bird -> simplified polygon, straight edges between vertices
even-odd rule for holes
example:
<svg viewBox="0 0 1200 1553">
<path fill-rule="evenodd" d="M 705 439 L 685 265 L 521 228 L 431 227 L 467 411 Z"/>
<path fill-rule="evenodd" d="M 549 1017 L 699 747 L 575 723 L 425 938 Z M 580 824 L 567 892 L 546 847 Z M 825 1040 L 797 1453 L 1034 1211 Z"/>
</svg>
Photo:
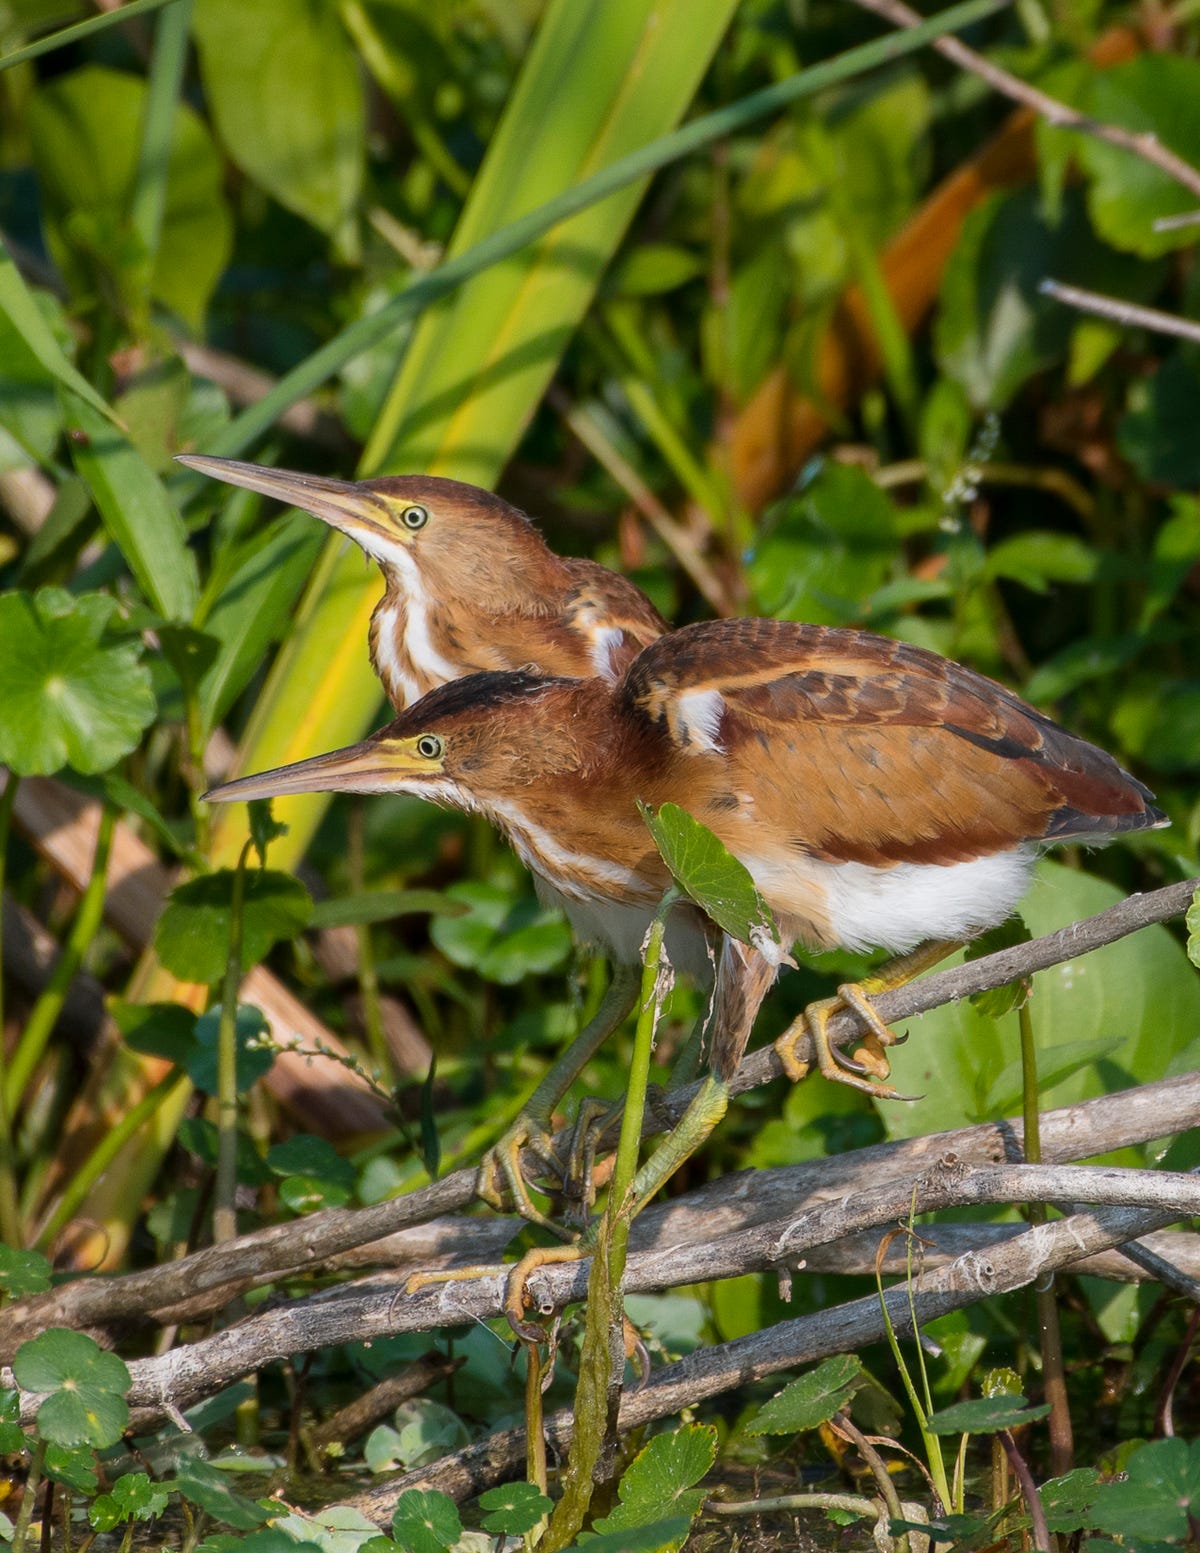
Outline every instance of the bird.
<svg viewBox="0 0 1200 1553">
<path fill-rule="evenodd" d="M 368 645 L 371 662 L 392 707 L 399 711 L 439 685 L 478 671 L 523 669 L 549 676 L 594 677 L 614 683 L 640 650 L 669 628 L 647 596 L 631 580 L 587 558 L 561 557 L 551 550 L 527 516 L 492 492 L 452 479 L 420 475 L 389 476 L 351 482 L 218 457 L 184 454 L 176 457 L 185 467 L 301 508 L 348 536 L 379 566 L 385 587 L 371 620 Z"/>
<path fill-rule="evenodd" d="M 615 683 L 511 671 L 478 673 L 434 690 L 362 743 L 219 787 L 206 796 L 221 803 L 307 791 L 406 792 L 444 806 L 481 813 L 503 832 L 533 874 L 541 897 L 562 907 L 580 939 L 603 946 L 617 965 L 637 966 L 644 935 L 672 879 L 638 809 L 676 803 L 707 827 L 747 869 L 778 921 L 782 949 L 732 940 L 686 899 L 672 908 L 663 941 L 671 964 L 716 983 L 709 1021 L 708 1075 L 675 1133 L 644 1166 L 637 1199 L 642 1202 L 719 1119 L 756 1014 L 779 972 L 783 948 L 885 950 L 901 957 L 870 979 L 806 1009 L 775 1042 L 783 1067 L 794 1080 L 806 1075 L 810 1033 L 821 1072 L 881 1096 L 894 1093 L 833 1052 L 826 1027 L 834 1007 L 849 1005 L 884 1044 L 894 1038 L 872 1007 L 869 994 L 905 980 L 1014 912 L 1043 848 L 1066 841 L 1094 843 L 1169 823 L 1148 789 L 1104 751 L 1072 734 L 998 683 L 925 649 L 864 631 L 759 619 L 732 619 L 686 625 L 649 643 Z M 562 1060 L 538 1101 L 557 1103 L 582 1065 Z M 496 1161 L 524 1213 L 519 1161 L 512 1150 Z"/>
</svg>

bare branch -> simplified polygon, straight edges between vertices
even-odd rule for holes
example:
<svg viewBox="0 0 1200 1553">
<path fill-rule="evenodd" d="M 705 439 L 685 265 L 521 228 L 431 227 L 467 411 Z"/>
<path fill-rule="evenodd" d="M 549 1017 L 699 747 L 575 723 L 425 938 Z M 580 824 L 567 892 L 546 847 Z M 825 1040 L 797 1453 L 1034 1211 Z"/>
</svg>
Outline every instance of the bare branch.
<svg viewBox="0 0 1200 1553">
<path fill-rule="evenodd" d="M 623 1433 L 749 1382 L 883 1339 L 884 1325 L 879 1299 L 869 1296 L 835 1308 L 789 1321 L 725 1344 L 705 1347 L 658 1372 L 643 1389 L 623 1394 L 618 1425 Z M 1108 1208 L 1033 1227 L 983 1256 L 972 1250 L 943 1269 L 923 1274 L 913 1282 L 912 1302 L 921 1325 L 981 1298 L 1016 1289 L 1091 1255 L 1162 1227 L 1169 1219 L 1169 1211 Z M 380 1524 L 386 1524 L 400 1493 L 411 1487 L 435 1487 L 462 1499 L 520 1471 L 524 1463 L 524 1430 L 498 1432 L 435 1464 L 371 1488 L 346 1502 Z M 885 1293 L 890 1318 L 899 1336 L 911 1335 L 909 1288 L 899 1283 Z M 570 1444 L 574 1413 L 564 1408 L 546 1419 L 549 1445 L 562 1454 Z"/>
<path fill-rule="evenodd" d="M 14 1345 L 51 1324 L 95 1328 L 187 1311 L 192 1317 L 220 1307 L 241 1290 L 299 1273 L 317 1271 L 335 1257 L 465 1207 L 474 1197 L 474 1172 L 466 1168 L 429 1187 L 365 1209 L 328 1209 L 296 1222 L 271 1226 L 158 1268 L 114 1278 L 80 1280 L 0 1309 L 0 1353 L 11 1354 Z M 896 1021 L 1076 957 L 1146 926 L 1182 913 L 1191 901 L 1195 880 L 1125 900 L 1094 917 L 1038 939 L 924 978 L 879 997 L 875 1003 L 885 1020 Z M 1043 1150 L 1047 1158 L 1079 1158 L 1127 1143 L 1168 1135 L 1195 1123 L 1200 1103 L 1200 1075 L 1185 1075 L 1123 1094 L 1106 1097 L 1044 1118 Z M 831 1190 L 859 1178 L 858 1171 L 914 1170 L 948 1150 L 979 1161 L 1018 1158 L 1022 1133 L 1019 1123 L 1008 1122 L 839 1155 L 808 1168 L 807 1190 Z M 731 1086 L 740 1093 L 770 1080 L 780 1072 L 778 1060 L 769 1048 L 749 1055 Z M 691 1088 L 665 1095 L 657 1125 L 667 1126 L 687 1107 Z M 762 1216 L 769 1213 L 766 1172 L 754 1172 L 753 1192 Z M 838 1015 L 831 1023 L 835 1038 L 844 1040 L 857 1032 L 854 1016 Z M 799 1179 L 779 1171 L 780 1193 L 790 1192 Z M 709 1215 L 701 1233 L 713 1232 L 712 1205 L 698 1210 Z M 655 1209 L 639 1222 L 653 1225 Z"/>
<path fill-rule="evenodd" d="M 1139 134 L 1094 119 L 1052 97 L 1002 68 L 951 36 L 945 36 L 932 41 L 931 46 L 961 68 L 981 78 L 1000 94 L 1030 108 L 1053 127 L 1079 132 L 1124 150 L 1152 165 L 1200 198 L 1200 172 L 1148 133 Z M 859 6 L 902 28 L 912 28 L 924 19 L 901 0 L 854 0 Z"/>
</svg>

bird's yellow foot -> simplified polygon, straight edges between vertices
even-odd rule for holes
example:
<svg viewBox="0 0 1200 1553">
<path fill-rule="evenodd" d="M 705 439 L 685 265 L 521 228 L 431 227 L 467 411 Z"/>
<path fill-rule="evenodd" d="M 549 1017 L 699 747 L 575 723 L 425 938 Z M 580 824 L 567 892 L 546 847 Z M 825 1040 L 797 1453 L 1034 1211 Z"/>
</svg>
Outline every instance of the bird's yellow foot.
<svg viewBox="0 0 1200 1553">
<path fill-rule="evenodd" d="M 543 1267 L 580 1260 L 592 1254 L 595 1247 L 590 1243 L 580 1240 L 568 1245 L 532 1248 L 510 1268 L 506 1284 L 504 1308 L 507 1319 L 515 1334 L 525 1341 L 536 1344 L 546 1337 L 545 1329 L 539 1324 L 526 1320 L 526 1312 L 532 1303 L 529 1297 L 527 1286 L 531 1276 Z M 553 1306 L 538 1312 L 543 1316 L 553 1314 Z"/>
<path fill-rule="evenodd" d="M 536 1115 L 526 1110 L 483 1157 L 476 1176 L 476 1194 L 491 1206 L 502 1211 L 511 1204 L 521 1216 L 563 1238 L 568 1234 L 544 1214 L 534 1204 L 522 1165 L 522 1153 L 528 1151 L 561 1185 L 563 1172 L 556 1155 L 550 1130 Z"/>
<path fill-rule="evenodd" d="M 871 1001 L 872 996 L 905 984 L 953 952 L 957 944 L 935 940 L 889 962 L 858 983 L 846 983 L 838 987 L 836 996 L 814 1002 L 801 1013 L 774 1043 L 787 1076 L 797 1083 L 808 1075 L 812 1063 L 798 1055 L 798 1047 L 806 1035 L 811 1035 L 819 1070 L 829 1080 L 844 1083 L 880 1099 L 905 1099 L 885 1081 L 890 1073 L 885 1050 L 901 1040 L 881 1018 Z M 856 1013 L 866 1032 L 850 1057 L 836 1049 L 829 1038 L 828 1025 L 834 1014 L 848 1009 Z"/>
</svg>

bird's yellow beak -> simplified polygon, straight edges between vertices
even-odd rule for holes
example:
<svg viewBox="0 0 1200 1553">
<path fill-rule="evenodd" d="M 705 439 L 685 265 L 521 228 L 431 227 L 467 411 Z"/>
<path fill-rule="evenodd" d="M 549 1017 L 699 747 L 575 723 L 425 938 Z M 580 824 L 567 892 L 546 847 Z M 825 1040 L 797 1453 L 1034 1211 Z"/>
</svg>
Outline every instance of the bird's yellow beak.
<svg viewBox="0 0 1200 1553">
<path fill-rule="evenodd" d="M 383 537 L 394 541 L 396 529 L 384 500 L 366 485 L 298 472 L 257 465 L 233 459 L 194 455 L 177 455 L 175 461 L 213 478 L 257 492 L 310 513 L 369 549 L 369 539 Z"/>
<path fill-rule="evenodd" d="M 216 787 L 204 795 L 205 801 L 217 803 L 246 801 L 311 792 L 383 793 L 409 791 L 422 795 L 430 782 L 442 776 L 441 763 L 417 752 L 418 738 L 389 739 L 376 736 L 361 743 L 258 774 L 244 777 Z"/>
</svg>

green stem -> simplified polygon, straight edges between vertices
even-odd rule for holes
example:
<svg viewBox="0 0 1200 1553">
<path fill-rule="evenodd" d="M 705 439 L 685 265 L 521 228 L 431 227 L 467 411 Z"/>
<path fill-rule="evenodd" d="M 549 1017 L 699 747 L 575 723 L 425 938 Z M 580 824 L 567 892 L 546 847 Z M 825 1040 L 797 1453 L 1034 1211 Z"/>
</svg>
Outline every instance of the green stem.
<svg viewBox="0 0 1200 1553">
<path fill-rule="evenodd" d="M 7 1085 L 3 1008 L 3 960 L 2 943 L 7 847 L 15 801 L 20 779 L 10 771 L 5 774 L 5 784 L 0 799 L 0 1240 L 13 1247 L 21 1247 L 22 1239 L 10 1110 L 4 1097 Z"/>
<path fill-rule="evenodd" d="M 236 1237 L 236 1213 L 238 1114 L 237 1071 L 237 999 L 241 980 L 242 926 L 246 864 L 253 842 L 247 841 L 241 852 L 235 873 L 232 892 L 229 949 L 222 988 L 218 1041 L 217 1082 L 218 1144 L 213 1216 L 213 1239 L 216 1244 Z"/>
<path fill-rule="evenodd" d="M 61 1228 L 74 1216 L 94 1184 L 129 1140 L 185 1080 L 186 1076 L 181 1070 L 173 1070 L 157 1083 L 133 1106 L 125 1112 L 103 1136 L 72 1178 L 38 1236 L 38 1245 L 48 1245 Z"/>
<path fill-rule="evenodd" d="M 25 1553 L 28 1535 L 38 1491 L 42 1477 L 48 1441 L 39 1438 L 33 1450 L 31 1465 L 24 1487 L 24 1494 L 13 1535 L 10 1553 Z"/>
<path fill-rule="evenodd" d="M 158 252 L 167 198 L 168 170 L 173 126 L 186 63 L 192 0 L 174 0 L 158 20 L 142 123 L 142 133 L 129 219 L 152 262 Z"/>
<path fill-rule="evenodd" d="M 37 1000 L 13 1054 L 4 1086 L 5 1105 L 10 1115 L 15 1114 L 44 1051 L 62 1008 L 67 993 L 102 922 L 106 890 L 108 862 L 117 811 L 105 804 L 101 813 L 91 873 L 68 937 L 48 983 Z"/>
<path fill-rule="evenodd" d="M 1044 1286 L 1035 1285 L 1035 1305 L 1039 1327 L 1044 1395 L 1051 1408 L 1048 1420 L 1052 1476 L 1059 1477 L 1070 1471 L 1074 1464 L 1073 1433 L 1065 1375 L 1065 1367 L 1057 1305 L 1055 1280 L 1052 1276 Z M 1026 1163 L 1041 1163 L 1039 1093 L 1036 1049 L 1029 1006 L 1027 1000 L 1018 1011 L 1022 1068 L 1022 1103 Z M 1030 1203 L 1028 1213 L 1031 1224 L 1044 1224 L 1047 1220 L 1046 1206 L 1041 1203 Z"/>
<path fill-rule="evenodd" d="M 198 697 L 193 688 L 184 686 L 185 728 L 187 747 L 184 775 L 187 783 L 189 808 L 192 817 L 195 836 L 195 851 L 201 858 L 209 855 L 211 836 L 211 807 L 202 801 L 202 795 L 208 784 L 204 772 L 204 755 L 206 743 L 206 733 Z"/>
<path fill-rule="evenodd" d="M 59 30 L 31 44 L 0 57 L 0 71 L 29 61 L 53 50 L 77 43 L 84 38 L 135 16 L 157 10 L 172 0 L 131 0 L 127 4 Z"/>
<path fill-rule="evenodd" d="M 1010 0 L 968 0 L 917 26 L 891 33 L 767 87 L 717 111 L 702 116 L 616 161 L 407 286 L 375 313 L 357 321 L 283 377 L 271 391 L 210 440 L 209 452 L 225 456 L 243 452 L 291 406 L 339 371 L 348 362 L 386 338 L 434 302 L 484 270 L 527 247 L 556 226 L 619 189 L 792 104 L 908 54 L 947 33 L 970 26 L 1006 7 Z M 390 443 L 391 429 L 385 427 L 376 440 L 381 447 Z M 199 487 L 200 478 L 179 482 L 180 488 Z"/>
</svg>

